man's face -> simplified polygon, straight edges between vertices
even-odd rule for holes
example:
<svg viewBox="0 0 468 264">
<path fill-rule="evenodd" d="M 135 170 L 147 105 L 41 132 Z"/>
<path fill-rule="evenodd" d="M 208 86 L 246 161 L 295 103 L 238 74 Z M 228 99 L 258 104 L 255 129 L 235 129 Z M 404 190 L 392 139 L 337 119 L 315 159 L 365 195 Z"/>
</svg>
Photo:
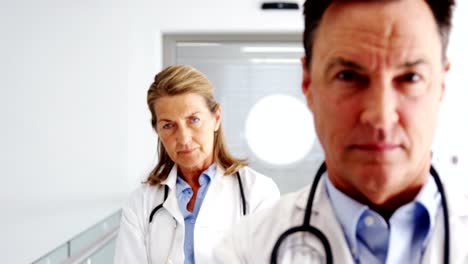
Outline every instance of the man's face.
<svg viewBox="0 0 468 264">
<path fill-rule="evenodd" d="M 377 204 L 417 186 L 421 186 L 426 181 L 430 159 L 430 153 L 440 104 L 443 94 L 445 73 L 449 67 L 443 63 L 441 41 L 436 24 L 429 7 L 423 0 L 400 0 L 402 1 L 346 2 L 332 3 L 325 13 L 317 31 L 309 70 L 304 63 L 303 89 L 309 107 L 313 113 L 317 133 L 324 149 L 330 178 L 337 187 L 349 195 L 360 196 Z"/>
</svg>

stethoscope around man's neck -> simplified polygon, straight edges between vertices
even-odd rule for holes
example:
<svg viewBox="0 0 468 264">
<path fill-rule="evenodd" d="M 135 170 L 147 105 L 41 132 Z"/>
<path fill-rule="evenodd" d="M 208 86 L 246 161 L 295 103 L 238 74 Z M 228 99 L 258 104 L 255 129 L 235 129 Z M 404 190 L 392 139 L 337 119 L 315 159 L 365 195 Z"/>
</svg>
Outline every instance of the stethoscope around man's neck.
<svg viewBox="0 0 468 264">
<path fill-rule="evenodd" d="M 326 166 L 324 161 L 319 168 L 316 174 L 309 194 L 304 216 L 304 220 L 302 225 L 290 228 L 280 235 L 273 248 L 270 261 L 272 264 L 276 264 L 280 247 L 284 240 L 289 236 L 295 233 L 304 232 L 314 235 L 322 244 L 325 250 L 326 264 L 333 264 L 333 256 L 331 246 L 329 241 L 323 232 L 310 224 L 310 220 L 312 213 L 314 199 L 320 178 L 326 171 Z M 439 175 L 431 164 L 430 173 L 434 179 L 441 197 L 444 221 L 445 236 L 444 239 L 444 264 L 449 264 L 450 256 L 449 252 L 450 246 L 450 232 L 448 212 L 448 207 L 444 188 L 440 179 Z"/>
</svg>

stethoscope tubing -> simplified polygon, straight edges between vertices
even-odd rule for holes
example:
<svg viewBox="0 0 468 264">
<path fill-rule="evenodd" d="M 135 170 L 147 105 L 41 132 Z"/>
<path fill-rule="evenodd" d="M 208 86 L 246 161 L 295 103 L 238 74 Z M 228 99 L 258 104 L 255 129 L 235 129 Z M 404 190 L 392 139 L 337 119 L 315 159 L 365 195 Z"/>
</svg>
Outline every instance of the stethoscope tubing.
<svg viewBox="0 0 468 264">
<path fill-rule="evenodd" d="M 242 205 L 242 214 L 245 215 L 247 214 L 247 210 L 245 194 L 242 182 L 241 177 L 238 171 L 235 173 L 238 182 Z M 163 201 L 152 210 L 149 217 L 149 223 L 151 224 L 152 221 L 154 216 L 163 206 L 163 204 L 167 198 L 168 197 L 169 189 L 168 185 L 164 185 L 164 196 Z"/>
<path fill-rule="evenodd" d="M 310 190 L 304 215 L 304 220 L 302 225 L 290 228 L 283 232 L 277 240 L 274 246 L 271 254 L 270 263 L 276 264 L 280 247 L 283 241 L 290 235 L 297 232 L 306 232 L 310 233 L 319 239 L 323 246 L 325 251 L 326 261 L 327 264 L 333 264 L 333 256 L 329 240 L 327 238 L 321 231 L 310 224 L 311 215 L 312 215 L 313 204 L 319 181 L 321 177 L 326 171 L 326 164 L 323 162 L 316 173 Z M 449 219 L 448 206 L 444 188 L 439 175 L 431 164 L 430 173 L 433 177 L 441 197 L 442 208 L 443 212 L 445 233 L 444 244 L 444 264 L 450 264 L 450 256 L 449 252 L 450 246 L 450 232 Z"/>
</svg>

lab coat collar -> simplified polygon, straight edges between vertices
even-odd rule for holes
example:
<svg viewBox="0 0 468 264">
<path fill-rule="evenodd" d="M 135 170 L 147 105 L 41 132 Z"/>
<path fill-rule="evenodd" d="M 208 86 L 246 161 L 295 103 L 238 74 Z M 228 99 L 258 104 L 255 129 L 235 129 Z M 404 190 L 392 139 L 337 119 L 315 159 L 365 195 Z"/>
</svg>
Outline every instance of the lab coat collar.
<svg viewBox="0 0 468 264">
<path fill-rule="evenodd" d="M 218 165 L 209 187 L 207 191 L 198 215 L 197 220 L 198 223 L 212 223 L 212 212 L 209 211 L 210 208 L 219 208 L 219 203 L 224 202 L 218 198 L 222 196 L 221 194 L 222 192 L 231 191 L 230 189 L 226 191 L 226 187 L 222 180 L 224 176 L 224 169 Z"/>
<path fill-rule="evenodd" d="M 225 171 L 221 166 L 218 165 L 217 164 L 215 173 L 211 180 L 212 180 L 212 183 L 216 183 L 220 181 L 224 175 Z M 209 190 L 213 193 L 209 195 L 211 196 L 218 197 L 217 194 L 223 189 L 221 188 L 220 188 L 219 184 L 211 184 Z M 207 194 L 208 196 L 208 193 Z"/>
<path fill-rule="evenodd" d="M 440 158 L 437 155 L 433 155 L 432 165 L 436 170 L 439 174 L 444 187 L 447 198 L 447 202 L 450 216 L 455 216 L 468 217 L 468 193 L 466 190 L 466 185 L 461 179 L 467 176 L 458 174 L 455 169 L 443 165 Z"/>
<path fill-rule="evenodd" d="M 178 166 L 174 165 L 171 170 L 166 180 L 165 180 L 160 184 L 162 185 L 166 185 L 169 187 L 169 191 L 168 196 L 166 200 L 163 204 L 164 208 L 166 208 L 170 214 L 174 217 L 177 222 L 183 226 L 184 224 L 184 220 L 179 208 L 177 197 L 176 187 L 177 173 L 177 167 Z"/>
<path fill-rule="evenodd" d="M 170 189 L 171 190 L 175 190 L 176 186 L 177 176 L 177 172 L 178 170 L 177 165 L 174 165 L 171 170 L 166 180 L 162 181 L 161 185 L 167 185 Z M 214 177 L 210 179 L 212 180 L 215 180 L 224 175 L 225 170 L 218 165 L 216 167 L 216 171 Z"/>
<path fill-rule="evenodd" d="M 453 216 L 462 217 L 468 217 L 468 206 L 467 208 L 468 200 L 468 193 L 463 191 L 460 182 L 459 184 L 451 183 L 447 183 L 443 186 L 445 187 L 445 191 L 447 198 L 447 202 L 449 210 L 449 215 Z"/>
<path fill-rule="evenodd" d="M 343 232 L 338 232 L 340 225 L 338 223 L 325 187 L 325 182 L 322 178 L 318 184 L 315 196 L 311 220 L 311 225 L 315 226 L 325 234 L 331 242 L 332 250 L 337 263 L 353 263 L 353 259 L 350 250 L 342 250 L 348 247 Z M 463 232 L 458 232 L 454 230 L 466 230 L 466 222 L 468 215 L 468 193 L 462 189 L 464 186 L 451 179 L 443 181 L 445 189 L 449 211 L 451 228 L 454 233 L 451 240 L 453 241 L 452 245 L 456 246 L 456 242 L 465 238 Z M 442 239 L 432 239 L 432 243 L 428 245 L 428 249 L 424 257 L 423 263 L 439 263 L 441 259 L 440 255 L 440 250 L 435 250 L 435 248 L 442 248 Z M 295 204 L 296 208 L 300 209 L 301 225 L 311 186 L 309 185 L 299 191 Z M 433 237 L 443 238 L 442 217 L 441 213 L 439 213 L 437 222 L 438 227 L 434 231 Z M 461 259 L 465 260 L 468 258 L 465 252 L 461 256 L 453 255 L 454 259 Z M 455 262 L 453 263 L 464 263 L 466 262 Z M 441 170 L 441 178 L 443 173 Z"/>
<path fill-rule="evenodd" d="M 321 204 L 324 202 L 324 198 L 328 200 L 327 194 L 325 190 L 324 179 L 320 179 L 320 180 L 317 187 L 313 206 L 313 213 L 317 213 L 318 212 L 316 204 L 317 205 Z M 298 198 L 296 201 L 296 205 L 299 209 L 304 210 L 307 204 L 308 198 L 310 193 L 311 185 L 307 185 L 309 186 L 305 187 L 299 191 L 300 193 Z M 322 178 L 324 177 L 323 175 Z"/>
<path fill-rule="evenodd" d="M 315 227 L 323 232 L 330 243 L 332 249 L 334 260 L 338 263 L 354 263 L 351 253 L 348 246 L 343 232 L 341 232 L 341 228 L 331 204 L 331 202 L 326 191 L 324 178 L 319 180 L 314 200 L 310 225 Z M 301 223 L 303 219 L 311 187 L 310 185 L 301 190 L 296 201 L 296 207 L 300 209 Z M 321 244 L 317 244 L 317 247 L 321 247 Z M 315 243 L 318 243 L 318 239 Z"/>
<path fill-rule="evenodd" d="M 175 190 L 176 186 L 177 174 L 177 165 L 174 165 L 171 170 L 167 178 L 163 181 L 162 181 L 161 185 L 167 185 L 170 189 L 171 190 Z"/>
<path fill-rule="evenodd" d="M 444 180 L 444 176 L 441 176 L 443 181 L 448 202 L 449 207 L 449 211 L 451 215 L 460 216 L 468 216 L 468 207 L 465 205 L 468 204 L 468 192 L 462 190 L 461 184 L 457 184 L 457 180 Z M 316 215 L 319 211 L 319 207 L 316 205 L 321 205 L 324 201 L 329 200 L 328 195 L 326 191 L 324 177 L 326 176 L 322 174 L 322 179 L 319 181 L 314 199 L 313 212 Z M 311 185 L 309 185 L 299 191 L 300 193 L 298 198 L 296 201 L 296 205 L 299 209 L 304 210 L 307 204 L 307 201 L 310 193 Z M 441 175 L 443 173 L 441 170 Z"/>
<path fill-rule="evenodd" d="M 449 213 L 450 216 L 463 217 L 468 217 L 468 192 L 466 191 L 465 184 L 460 180 L 467 175 L 460 175 L 451 170 L 447 167 L 441 165 L 439 160 L 433 158 L 432 163 L 433 166 L 439 174 L 445 190 L 445 195 L 446 195 Z"/>
<path fill-rule="evenodd" d="M 184 220 L 179 208 L 177 197 L 176 185 L 177 175 L 177 165 L 174 165 L 169 174 L 166 180 L 165 180 L 160 184 L 169 186 L 169 193 L 167 198 L 163 205 L 171 214 L 176 220 L 180 224 L 184 223 Z M 216 171 L 214 176 L 212 180 L 213 181 L 204 200 L 205 204 L 213 202 L 217 202 L 216 199 L 206 198 L 208 196 L 218 197 L 218 193 L 222 191 L 222 185 L 216 184 L 214 183 L 219 181 L 224 175 L 225 171 L 220 165 L 216 166 Z M 207 205 L 202 206 L 202 210 Z"/>
</svg>

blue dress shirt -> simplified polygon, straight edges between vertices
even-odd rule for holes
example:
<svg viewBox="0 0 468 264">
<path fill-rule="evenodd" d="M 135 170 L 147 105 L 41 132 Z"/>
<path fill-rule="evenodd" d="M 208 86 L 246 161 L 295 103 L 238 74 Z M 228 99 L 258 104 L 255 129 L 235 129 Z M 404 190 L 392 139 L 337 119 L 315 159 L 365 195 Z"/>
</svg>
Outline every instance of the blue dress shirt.
<svg viewBox="0 0 468 264">
<path fill-rule="evenodd" d="M 434 229 L 436 214 L 440 204 L 440 195 L 434 180 L 431 176 L 413 201 L 397 209 L 393 214 L 388 221 L 367 206 L 360 203 L 347 196 L 339 190 L 332 184 L 327 175 L 326 178 L 326 189 L 338 220 L 344 231 L 347 242 L 356 263 L 375 264 L 392 263 L 421 263 L 423 253 L 426 247 L 429 235 Z"/>
<path fill-rule="evenodd" d="M 216 170 L 216 163 L 214 163 L 201 174 L 199 178 L 200 188 L 198 189 L 195 204 L 192 212 L 187 210 L 187 205 L 193 195 L 193 191 L 189 184 L 185 181 L 182 177 L 178 176 L 176 182 L 177 197 L 179 208 L 184 218 L 185 227 L 185 231 L 184 248 L 185 257 L 184 264 L 191 264 L 195 263 L 194 256 L 194 229 L 197 217 L 207 191 L 211 181 L 214 178 Z"/>
</svg>

